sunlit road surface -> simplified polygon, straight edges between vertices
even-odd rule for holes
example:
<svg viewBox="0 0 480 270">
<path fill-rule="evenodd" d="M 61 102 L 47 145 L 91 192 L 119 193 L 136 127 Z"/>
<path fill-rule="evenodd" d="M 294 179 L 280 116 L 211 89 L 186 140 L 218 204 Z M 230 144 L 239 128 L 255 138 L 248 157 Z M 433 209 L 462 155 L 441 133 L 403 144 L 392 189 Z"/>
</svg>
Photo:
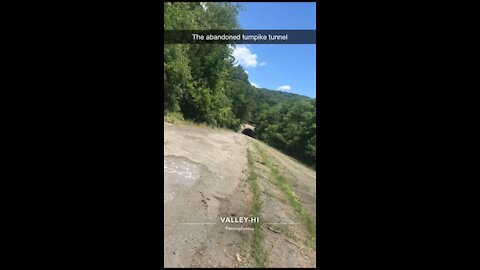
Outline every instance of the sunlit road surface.
<svg viewBox="0 0 480 270">
<path fill-rule="evenodd" d="M 197 165 L 185 158 L 166 156 L 168 157 L 164 157 L 164 202 L 172 200 L 175 196 L 178 190 L 188 188 L 194 185 L 196 181 L 200 178 L 200 169 Z"/>
</svg>

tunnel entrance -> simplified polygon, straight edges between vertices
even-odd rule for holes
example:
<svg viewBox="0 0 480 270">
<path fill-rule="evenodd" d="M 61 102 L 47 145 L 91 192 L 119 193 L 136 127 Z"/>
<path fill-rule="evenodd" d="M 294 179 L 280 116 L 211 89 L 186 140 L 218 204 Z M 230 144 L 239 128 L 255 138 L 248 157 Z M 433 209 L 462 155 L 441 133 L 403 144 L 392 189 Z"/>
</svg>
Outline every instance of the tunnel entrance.
<svg viewBox="0 0 480 270">
<path fill-rule="evenodd" d="M 245 128 L 242 132 L 242 134 L 244 134 L 250 137 L 253 137 L 254 136 L 254 132 L 253 130 L 249 128 Z"/>
</svg>

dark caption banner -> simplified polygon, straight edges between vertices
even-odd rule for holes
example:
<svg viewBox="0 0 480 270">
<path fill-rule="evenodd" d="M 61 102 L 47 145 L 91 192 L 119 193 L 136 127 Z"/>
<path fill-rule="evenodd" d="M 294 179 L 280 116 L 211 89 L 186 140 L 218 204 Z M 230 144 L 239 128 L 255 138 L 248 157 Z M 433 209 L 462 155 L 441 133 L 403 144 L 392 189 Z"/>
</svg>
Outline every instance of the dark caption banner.
<svg viewBox="0 0 480 270">
<path fill-rule="evenodd" d="M 316 30 L 164 30 L 164 44 L 316 44 Z"/>
</svg>

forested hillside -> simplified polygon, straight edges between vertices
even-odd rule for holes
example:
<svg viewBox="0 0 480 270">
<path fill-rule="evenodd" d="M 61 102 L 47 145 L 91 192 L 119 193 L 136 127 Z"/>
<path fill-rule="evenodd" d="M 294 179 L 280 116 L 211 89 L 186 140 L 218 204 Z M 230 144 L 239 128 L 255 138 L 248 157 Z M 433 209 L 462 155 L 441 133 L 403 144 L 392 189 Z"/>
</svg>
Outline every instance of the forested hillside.
<svg viewBox="0 0 480 270">
<path fill-rule="evenodd" d="M 309 165 L 314 165 L 316 158 L 316 100 L 303 96 L 277 91 L 255 88 L 250 84 L 247 74 L 241 66 L 235 64 L 232 55 L 232 46 L 220 44 L 178 44 L 170 45 L 164 44 L 164 115 L 172 114 L 180 115 L 184 118 L 218 127 L 225 127 L 237 131 L 241 123 L 252 123 L 255 127 L 255 137 Z M 230 3 L 196 3 L 177 2 L 173 3 L 164 3 L 164 30 L 228 30 L 239 29 L 237 18 L 240 6 Z"/>
</svg>

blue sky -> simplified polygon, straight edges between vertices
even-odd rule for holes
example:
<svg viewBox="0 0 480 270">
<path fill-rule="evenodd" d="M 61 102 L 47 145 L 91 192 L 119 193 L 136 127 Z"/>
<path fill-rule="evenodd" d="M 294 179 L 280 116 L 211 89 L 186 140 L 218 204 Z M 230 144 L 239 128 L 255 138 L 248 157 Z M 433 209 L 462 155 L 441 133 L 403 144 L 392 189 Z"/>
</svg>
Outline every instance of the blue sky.
<svg viewBox="0 0 480 270">
<path fill-rule="evenodd" d="M 258 87 L 277 90 L 282 90 L 311 97 L 316 97 L 316 44 L 305 44 L 298 45 L 294 44 L 284 45 L 271 44 L 257 45 L 246 45 L 238 45 L 234 53 L 239 63 L 244 67 L 248 74 L 250 82 Z M 255 3 L 244 2 L 240 3 L 243 8 L 239 15 L 239 22 L 242 29 L 247 30 L 316 30 L 316 3 L 261 2 Z"/>
</svg>

